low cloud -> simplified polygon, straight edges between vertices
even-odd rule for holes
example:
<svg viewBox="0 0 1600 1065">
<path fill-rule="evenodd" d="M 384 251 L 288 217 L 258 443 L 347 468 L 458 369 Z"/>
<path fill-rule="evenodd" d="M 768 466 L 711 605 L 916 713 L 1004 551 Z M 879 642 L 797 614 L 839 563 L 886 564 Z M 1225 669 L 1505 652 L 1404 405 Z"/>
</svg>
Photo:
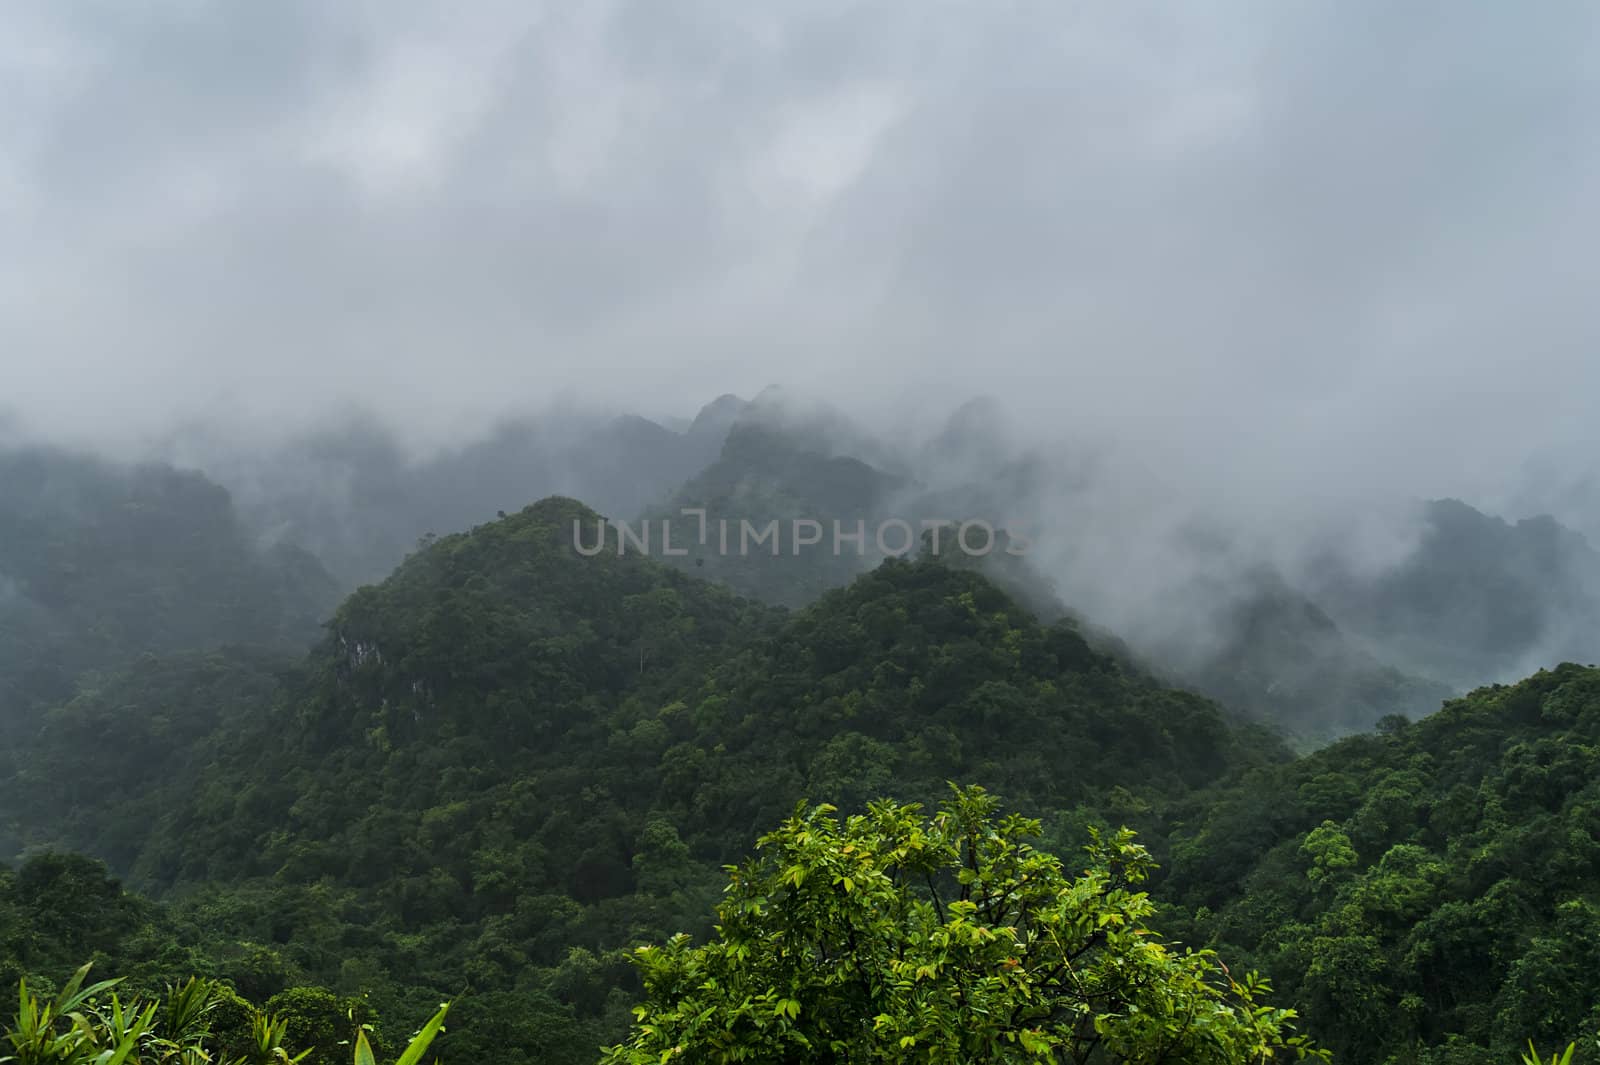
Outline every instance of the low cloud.
<svg viewBox="0 0 1600 1065">
<path fill-rule="evenodd" d="M 288 4 L 248 7 L 19 4 L 0 52 L 0 84 L 11 118 L 0 131 L 0 402 L 35 433 L 126 450 L 196 419 L 266 436 L 304 430 L 354 406 L 374 412 L 421 450 L 462 443 L 500 413 L 544 409 L 564 397 L 655 415 L 687 415 L 712 396 L 788 382 L 891 428 L 980 392 L 998 395 L 1033 441 L 1112 449 L 1120 462 L 1160 471 L 1177 495 L 1291 523 L 1306 506 L 1335 511 L 1348 499 L 1457 495 L 1595 521 L 1593 502 L 1566 508 L 1556 488 L 1523 488 L 1539 461 L 1548 486 L 1581 482 L 1600 441 L 1585 397 L 1600 394 L 1589 267 L 1596 227 L 1595 8 L 1570 2 L 1523 9 L 1432 4 L 1232 2 L 1187 13 L 1162 5 L 803 4 L 735 11 L 713 3 L 640 3 L 580 5 Z"/>
</svg>

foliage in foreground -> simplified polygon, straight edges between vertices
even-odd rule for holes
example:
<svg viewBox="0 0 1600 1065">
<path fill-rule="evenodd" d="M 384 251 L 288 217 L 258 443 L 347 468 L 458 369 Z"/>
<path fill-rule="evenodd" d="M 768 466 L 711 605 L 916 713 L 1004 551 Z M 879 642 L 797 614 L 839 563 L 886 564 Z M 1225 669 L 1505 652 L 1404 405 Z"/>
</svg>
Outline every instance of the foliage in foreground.
<svg viewBox="0 0 1600 1065">
<path fill-rule="evenodd" d="M 230 1065 L 296 1065 L 307 1060 L 317 1047 L 291 1053 L 288 1019 L 253 1008 L 224 984 L 195 978 L 168 988 L 164 996 L 148 1001 L 135 997 L 125 1001 L 114 991 L 119 979 L 84 985 L 90 966 L 84 965 L 53 998 L 43 999 L 22 980 L 18 986 L 19 1009 L 12 1024 L 2 1035 L 0 1065 L 204 1065 L 215 1062 Z M 449 1005 L 445 1004 L 412 1040 L 395 1065 L 417 1065 L 442 1027 Z M 352 1052 L 354 1065 L 377 1065 L 365 1028 L 358 1028 Z"/>
<path fill-rule="evenodd" d="M 671 1062 L 1013 1062 L 1231 1065 L 1330 1056 L 1288 1028 L 1295 1013 L 1257 1002 L 1267 985 L 1251 975 L 1237 982 L 1211 952 L 1179 952 L 1159 942 L 1145 924 L 1154 907 L 1137 885 L 1150 861 L 1126 830 L 1092 845 L 1090 869 L 1072 880 L 1058 860 L 1029 846 L 1040 825 L 1015 816 L 995 819 L 995 800 L 973 787 L 956 793 L 931 820 L 916 806 L 883 801 L 841 823 L 833 806 L 800 807 L 731 878 L 717 942 L 693 950 L 684 937 L 637 953 L 648 995 L 629 1043 L 604 1050 L 603 1065 L 660 1065 Z M 195 977 L 154 994 L 118 996 L 131 985 L 114 979 L 85 987 L 85 964 L 53 996 L 19 980 L 19 1011 L 0 1033 L 0 1065 L 302 1065 L 378 1065 L 361 1002 L 312 987 L 287 988 L 258 1009 L 221 981 Z M 520 996 L 492 996 L 469 1038 L 467 1060 L 525 1060 L 505 1034 L 529 1002 Z M 443 1030 L 445 1006 L 414 1037 L 396 1065 L 418 1065 Z M 1521 1065 L 1577 1065 L 1575 1044 L 1544 1057 L 1530 1041 Z"/>
<path fill-rule="evenodd" d="M 958 791 L 929 819 L 917 804 L 873 803 L 866 814 L 839 820 L 832 805 L 803 806 L 775 832 L 761 838 L 755 858 L 732 872 L 716 940 L 695 949 L 683 935 L 637 953 L 647 993 L 629 1041 L 607 1050 L 606 1065 L 658 1065 L 662 1062 L 982 1062 L 1235 1063 L 1327 1056 L 1289 1028 L 1295 1012 L 1258 1003 L 1266 984 L 1252 975 L 1236 981 L 1211 952 L 1179 951 L 1162 943 L 1144 923 L 1154 905 L 1136 886 L 1148 874 L 1149 857 L 1126 830 L 1091 847 L 1092 867 L 1074 880 L 1058 859 L 1027 844 L 1041 826 L 1019 816 L 996 817 L 996 800 L 973 787 Z"/>
<path fill-rule="evenodd" d="M 1577 1043 L 1569 1043 L 1563 1051 L 1554 1053 L 1547 1059 L 1542 1056 L 1530 1040 L 1528 1046 L 1529 1050 L 1521 1055 L 1521 1065 L 1572 1065 L 1574 1054 L 1577 1048 Z"/>
</svg>

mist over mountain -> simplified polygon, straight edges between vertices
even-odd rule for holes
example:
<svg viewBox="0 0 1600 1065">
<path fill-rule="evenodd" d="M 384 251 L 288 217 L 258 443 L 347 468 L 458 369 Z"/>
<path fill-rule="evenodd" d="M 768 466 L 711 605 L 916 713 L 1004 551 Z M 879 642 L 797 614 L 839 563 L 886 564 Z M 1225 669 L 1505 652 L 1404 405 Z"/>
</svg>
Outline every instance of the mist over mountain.
<svg viewBox="0 0 1600 1065">
<path fill-rule="evenodd" d="M 1587 123 L 1594 13 L 1567 2 L 1528 18 L 1489 8 L 1444 16 L 1368 2 L 1287 11 L 1259 0 L 1232 0 L 1207 18 L 1116 4 L 1072 16 L 951 10 L 910 29 L 902 12 L 795 7 L 730 22 L 715 4 L 654 13 L 628 2 L 561 20 L 501 7 L 446 21 L 415 2 L 355 13 L 295 6 L 226 19 L 148 10 L 108 24 L 29 3 L 0 73 L 26 112 L 4 132 L 5 371 L 0 403 L 31 436 L 135 452 L 182 420 L 210 420 L 253 440 L 304 437 L 355 407 L 376 411 L 411 453 L 457 448 L 564 396 L 662 422 L 727 391 L 749 398 L 774 382 L 815 390 L 893 439 L 981 393 L 1006 402 L 1014 431 L 1039 445 L 1068 432 L 1131 452 L 1207 499 L 1233 492 L 1281 520 L 1320 499 L 1461 498 L 1511 518 L 1546 513 L 1593 536 L 1593 505 L 1577 495 L 1599 441 L 1582 397 L 1600 387 L 1586 284 L 1597 139 Z M 221 63 L 244 39 L 261 42 L 253 64 Z"/>
<path fill-rule="evenodd" d="M 858 806 L 889 784 L 933 800 L 952 777 L 985 779 L 1060 817 L 1053 830 L 1075 839 L 1103 807 L 1111 817 L 1202 786 L 1229 770 L 1288 758 L 1277 738 L 1193 694 L 1165 688 L 1094 651 L 1068 626 L 1043 626 L 979 575 L 934 561 L 895 561 L 793 613 L 759 606 L 641 555 L 579 555 L 569 528 L 596 515 L 573 500 L 552 498 L 428 545 L 383 582 L 357 591 L 335 612 L 323 641 L 297 665 L 226 653 L 139 663 L 52 711 L 16 772 L 0 783 L 0 839 L 12 846 L 66 845 L 108 857 L 149 890 L 197 900 L 209 923 L 203 941 L 224 973 L 242 973 L 241 947 L 264 935 L 280 977 L 366 986 L 380 968 L 396 972 L 372 988 L 389 1009 L 470 978 L 480 1002 L 506 1005 L 535 978 L 547 1017 L 534 1045 L 586 1060 L 581 1040 L 613 1034 L 626 1003 L 609 985 L 627 980 L 615 956 L 639 927 L 702 927 L 718 864 L 736 859 L 749 833 L 785 813 L 802 794 L 828 792 Z M 125 784 L 117 792 L 85 785 L 72 764 L 116 774 Z M 591 952 L 576 995 L 555 990 L 580 949 Z M 329 952 L 338 940 L 361 965 L 347 973 Z M 88 736 L 100 737 L 93 763 L 77 752 Z M 407 929 L 427 926 L 425 945 Z"/>
<path fill-rule="evenodd" d="M 472 444 L 418 455 L 376 419 L 296 440 L 259 455 L 172 440 L 169 458 L 207 461 L 206 472 L 227 484 L 264 541 L 304 545 L 327 561 L 346 588 L 379 578 L 430 534 L 477 524 L 545 493 L 571 494 L 637 531 L 655 529 L 655 556 L 769 603 L 800 607 L 911 545 L 926 549 L 929 523 L 951 522 L 941 533 L 947 551 L 964 556 L 955 539 L 962 523 L 973 522 L 972 542 L 990 547 L 977 562 L 1044 618 L 1070 618 L 1170 681 L 1196 688 L 1313 743 L 1370 725 L 1386 715 L 1423 716 L 1452 694 L 1564 661 L 1600 658 L 1600 565 L 1586 539 L 1544 515 L 1510 524 L 1456 501 L 1351 498 L 1280 518 L 1226 497 L 1201 500 L 1169 470 L 1145 467 L 1111 441 L 1066 434 L 1053 446 L 1038 445 L 994 396 L 969 400 L 941 419 L 923 411 L 923 430 L 861 420 L 816 395 L 772 386 L 748 400 L 726 393 L 670 427 L 637 415 L 551 410 L 486 425 Z M 795 545 L 796 522 L 815 523 L 816 544 Z M 751 543 L 775 521 L 779 531 Z"/>
<path fill-rule="evenodd" d="M 1170 870 L 1168 924 L 1196 943 L 1214 937 L 1292 987 L 1317 1038 L 1360 1054 L 1393 1041 L 1348 1018 L 1378 980 L 1450 998 L 1426 1019 L 1384 1022 L 1429 1047 L 1501 1046 L 1492 1012 L 1556 1039 L 1581 1011 L 1546 1020 L 1522 1000 L 1533 966 L 1585 993 L 1564 952 L 1521 944 L 1496 910 L 1472 911 L 1479 938 L 1497 944 L 1475 983 L 1396 932 L 1381 905 L 1354 927 L 1317 908 L 1336 883 L 1347 916 L 1390 881 L 1431 893 L 1404 912 L 1445 927 L 1473 888 L 1440 872 L 1461 857 L 1434 825 L 1410 830 L 1398 810 L 1460 808 L 1463 776 L 1500 790 L 1516 820 L 1471 828 L 1501 847 L 1555 831 L 1550 789 L 1530 808 L 1523 758 L 1453 741 L 1497 726 L 1450 696 L 1549 653 L 1590 657 L 1593 548 L 1549 517 L 1507 523 L 1456 501 L 1391 507 L 1259 536 L 1227 508 L 1162 507 L 1159 472 L 1143 481 L 1109 449 L 1040 450 L 1018 440 L 999 401 L 970 401 L 928 434 L 884 437 L 827 404 L 771 389 L 749 401 L 726 395 L 669 426 L 637 416 L 531 417 L 490 427 L 476 445 L 417 457 L 379 430 L 308 439 L 219 469 L 244 503 L 200 472 L 155 464 L 130 467 L 43 448 L 7 453 L 6 653 L 33 662 L 42 636 L 64 652 L 18 712 L 0 775 L 0 850 L 20 859 L 17 902 L 0 871 L 0 922 L 60 922 L 54 899 L 75 911 L 71 936 L 14 956 L 14 972 L 60 972 L 76 942 L 164 979 L 174 963 L 148 944 L 178 938 L 191 964 L 270 1004 L 311 988 L 347 1020 L 362 1002 L 412 1018 L 448 988 L 470 983 L 468 1022 L 445 1049 L 476 1060 L 592 1062 L 591 1047 L 621 1038 L 638 985 L 624 958 L 628 943 L 675 928 L 707 936 L 718 870 L 803 796 L 823 794 L 855 811 L 885 792 L 932 802 L 947 780 L 980 781 L 1042 815 L 1045 844 L 1066 853 L 1113 824 L 1137 825 Z M 586 549 L 601 513 L 563 496 L 508 511 L 495 503 L 531 483 L 585 484 L 633 512 L 613 529 L 673 521 L 686 551 Z M 1563 901 L 1583 856 L 1567 847 L 1547 890 L 1504 874 L 1535 928 L 1587 950 L 1588 920 Z M 777 523 L 784 547 L 739 556 L 690 538 L 703 512 L 706 523 Z M 1306 962 L 1307 937 L 1369 951 L 1383 970 Z M 1401 761 L 1364 756 L 1372 725 L 1420 745 Z M 290 535 L 342 547 L 346 570 L 332 578 Z M 55 855 L 60 847 L 104 860 L 159 902 L 127 897 L 90 859 Z M 404 561 L 331 608 L 330 590 L 382 565 L 387 551 Z M 833 522 L 864 525 L 871 551 L 832 551 Z M 883 551 L 871 529 L 902 521 L 916 548 Z M 1543 726 L 1532 741 L 1570 777 L 1563 739 Z M 964 551 L 960 522 L 994 525 L 990 550 Z M 1289 849 L 1333 870 L 1306 893 Z M 796 521 L 827 528 L 820 552 L 797 550 Z M 1386 799 L 1354 807 L 1347 793 L 1370 779 Z M 1263 780 L 1280 799 L 1264 814 L 1250 795 Z M 1291 753 L 1355 733 L 1310 761 Z M 1313 926 L 1283 917 L 1279 905 L 1299 906 Z M 1442 767 L 1420 785 L 1410 764 Z"/>
<path fill-rule="evenodd" d="M 321 558 L 349 588 L 385 577 L 426 535 L 440 535 L 474 525 L 553 493 L 583 498 L 607 514 L 630 517 L 663 498 L 715 458 L 735 412 L 724 399 L 709 404 L 688 426 L 678 431 L 637 415 L 556 409 L 491 422 L 460 446 L 418 454 L 398 429 L 370 416 L 252 451 L 211 427 L 173 435 L 156 450 L 166 461 L 199 466 L 231 488 L 243 513 L 268 539 L 301 545 Z"/>
<path fill-rule="evenodd" d="M 122 667 L 144 655 L 242 644 L 299 652 L 316 640 L 325 615 L 337 601 L 340 587 L 313 556 L 290 544 L 266 545 L 234 507 L 226 490 L 198 474 L 156 465 L 124 466 L 85 455 L 44 448 L 0 449 L 0 729 L 12 736 L 41 710 L 70 697 L 83 674 Z"/>
<path fill-rule="evenodd" d="M 926 440 L 861 442 L 867 431 L 841 414 L 790 416 L 770 397 L 744 411 L 715 463 L 652 513 L 657 520 L 705 507 L 710 530 L 724 523 L 723 542 L 698 542 L 699 515 L 677 517 L 679 541 L 694 537 L 681 564 L 757 599 L 797 605 L 869 568 L 886 555 L 871 532 L 891 518 L 921 530 L 927 520 L 950 520 L 945 549 L 955 555 L 954 526 L 974 519 L 996 529 L 1012 521 L 1028 538 L 1025 559 L 985 550 L 1023 574 L 1009 586 L 1043 616 L 1073 616 L 1117 635 L 1151 668 L 1315 740 L 1366 727 L 1387 715 L 1424 716 L 1455 692 L 1570 660 L 1591 661 L 1600 655 L 1594 552 L 1582 537 L 1544 516 L 1510 526 L 1454 500 L 1416 507 L 1402 500 L 1291 530 L 1260 530 L 1220 506 L 1203 515 L 1162 506 L 1160 475 L 1148 479 L 1091 451 L 1052 455 L 1019 446 L 1008 435 L 1004 406 L 991 399 L 967 403 Z M 739 542 L 739 522 L 763 523 L 817 520 L 821 543 L 772 551 Z M 847 536 L 864 521 L 867 544 L 834 546 L 835 521 Z M 847 454 L 853 446 L 900 472 L 890 474 Z"/>
<path fill-rule="evenodd" d="M 1456 499 L 1428 503 L 1422 513 L 1421 538 L 1413 552 L 1394 567 L 1377 574 L 1352 573 L 1335 559 L 1327 559 L 1308 576 L 1313 593 L 1336 615 L 1401 661 L 1451 684 L 1470 687 L 1487 680 L 1505 681 L 1562 661 L 1595 661 L 1600 640 L 1600 552 L 1583 536 L 1545 515 L 1510 522 L 1485 514 Z"/>
<path fill-rule="evenodd" d="M 49 1064 L 558 1065 L 1260 1065 L 1600 1065 L 1600 322 L 1593 291 L 1600 218 L 1600 7 L 1573 0 L 1527 5 L 1247 0 L 1178 4 L 523 3 L 10 4 L 0 38 L 0 985 L 0 1060 Z"/>
<path fill-rule="evenodd" d="M 1449 816 L 1500 848 L 1525 848 L 1591 811 L 1583 795 L 1566 802 L 1561 782 L 1582 776 L 1562 729 L 1592 730 L 1593 674 L 1570 666 L 1509 691 L 1493 688 L 1410 727 L 1391 717 L 1382 730 L 1297 761 L 1273 732 L 1097 650 L 1070 618 L 1047 626 L 983 576 L 981 559 L 892 559 L 794 612 L 764 606 L 642 554 L 580 553 L 571 531 L 599 516 L 573 500 L 554 498 L 423 545 L 389 579 L 349 596 L 304 659 L 228 651 L 145 658 L 86 683 L 15 749 L 16 765 L 0 782 L 0 844 L 33 852 L 63 845 L 105 857 L 169 903 L 159 910 L 135 899 L 105 925 L 74 932 L 151 972 L 170 971 L 141 937 L 179 936 L 193 962 L 263 997 L 303 983 L 371 997 L 385 1014 L 413 1015 L 445 988 L 471 980 L 472 1023 L 447 1045 L 485 1062 L 516 1052 L 577 1063 L 623 1027 L 632 986 L 621 951 L 643 929 L 704 929 L 717 869 L 802 794 L 828 794 L 855 810 L 886 789 L 931 800 L 947 779 L 975 779 L 1006 791 L 1044 816 L 1047 843 L 1068 848 L 1109 823 L 1138 824 L 1174 869 L 1163 885 L 1181 904 L 1169 917 L 1194 942 L 1216 934 L 1297 989 L 1318 1038 L 1348 1050 L 1415 1038 L 1430 1046 L 1499 1046 L 1507 1038 L 1487 1020 L 1503 1001 L 1521 1030 L 1560 1036 L 1588 982 L 1541 939 L 1526 947 L 1492 906 L 1470 914 L 1493 954 L 1454 939 L 1426 957 L 1394 922 L 1412 914 L 1454 929 L 1473 884 L 1499 877 L 1539 929 L 1588 950 L 1589 918 L 1560 901 L 1589 858 L 1567 846 L 1542 887 L 1519 879 L 1508 856 L 1464 879 L 1445 877 Z M 1246 657 L 1216 681 L 1250 691 L 1251 668 L 1329 668 L 1303 647 L 1333 623 L 1266 574 L 1238 598 L 1281 605 L 1232 620 L 1228 638 Z M 91 863 L 29 858 L 19 875 L 51 893 L 23 895 L 24 921 L 55 897 L 120 897 Z M 1434 997 L 1443 978 L 1452 1007 L 1380 1029 L 1350 1019 L 1353 1001 L 1371 1002 L 1384 978 Z M 1386 977 L 1304 962 L 1313 938 L 1381 957 Z M 1528 967 L 1573 984 L 1558 1021 L 1527 1004 Z M 1335 888 L 1347 904 L 1309 930 L 1275 910 L 1284 894 L 1306 908 Z M 1472 814 L 1471 780 L 1504 795 L 1495 818 Z M 1312 855 L 1313 886 L 1297 888 L 1293 853 Z M 1473 982 L 1449 959 L 1466 949 L 1485 975 Z M 1358 729 L 1363 692 L 1338 688 Z M 833 471 L 837 461 L 799 452 L 800 468 Z M 1249 877 L 1246 894 L 1230 893 L 1231 869 Z M 511 1030 L 494 1027 L 507 1010 L 525 1019 Z M 54 947 L 29 964 L 59 966 Z M 1263 906 L 1280 938 L 1261 935 Z"/>
</svg>

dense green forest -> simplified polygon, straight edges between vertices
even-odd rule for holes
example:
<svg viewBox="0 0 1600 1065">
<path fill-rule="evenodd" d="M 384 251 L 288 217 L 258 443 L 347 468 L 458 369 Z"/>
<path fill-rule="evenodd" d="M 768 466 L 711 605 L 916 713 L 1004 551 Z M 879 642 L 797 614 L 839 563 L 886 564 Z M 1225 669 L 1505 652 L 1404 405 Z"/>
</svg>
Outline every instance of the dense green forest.
<svg viewBox="0 0 1600 1065">
<path fill-rule="evenodd" d="M 239 517 L 227 492 L 201 475 L 158 465 L 125 467 L 81 455 L 44 448 L 0 449 L 0 737 L 33 720 L 38 712 L 70 697 L 83 674 L 117 668 L 144 654 L 161 654 L 241 643 L 301 652 L 316 638 L 320 622 L 338 599 L 338 586 L 312 555 L 285 543 L 266 543 Z"/>
<path fill-rule="evenodd" d="M 1587 1035 L 1576 1061 L 1598 1061 L 1593 1036 L 1600 1028 L 1600 705 L 1600 670 L 1566 665 L 1510 686 L 1486 687 L 1416 723 L 1388 722 L 1375 734 L 1350 738 L 1293 763 L 1251 769 L 1218 791 L 1176 805 L 1165 891 L 1193 921 L 1178 933 L 1270 973 L 1338 1060 L 1476 1063 L 1508 1060 L 1527 1036 L 1546 1043 Z"/>
<path fill-rule="evenodd" d="M 1067 1017 L 1084 988 L 984 951 L 921 963 L 944 975 L 926 988 L 844 984 L 786 954 L 741 968 L 742 948 L 799 926 L 748 925 L 729 905 L 800 893 L 790 864 L 726 873 L 804 830 L 832 841 L 805 859 L 827 870 L 885 848 L 889 810 L 902 824 L 949 803 L 951 783 L 988 789 L 1023 821 L 967 820 L 1058 869 L 1038 904 L 1062 922 L 1112 912 L 1167 953 L 1147 956 L 1095 940 L 1082 946 L 1111 970 L 1139 962 L 1177 1001 L 1274 1018 L 1214 1060 L 1242 1062 L 1265 1046 L 1381 1065 L 1499 1062 L 1577 1040 L 1573 1061 L 1590 1065 L 1600 1024 L 1599 769 L 1600 674 L 1573 664 L 1457 699 L 1414 723 L 1392 713 L 1376 729 L 1300 756 L 1309 736 L 1274 731 L 1349 706 L 1330 731 L 1447 697 L 1449 689 L 1387 667 L 1346 640 L 1336 621 L 1269 570 L 1228 596 L 1225 651 L 1175 667 L 1079 618 L 1029 559 L 941 554 L 820 565 L 786 557 L 741 569 L 705 551 L 670 559 L 575 549 L 601 516 L 559 496 L 458 533 L 426 537 L 387 580 L 355 589 L 315 633 L 336 585 L 310 556 L 251 533 L 226 492 L 199 476 L 155 466 L 130 470 L 51 451 L 8 456 L 5 629 L 8 742 L 0 772 L 0 848 L 17 858 L 0 880 L 0 978 L 56 995 L 86 961 L 142 1002 L 165 1002 L 193 976 L 234 1026 L 205 1052 L 240 1055 L 256 1023 L 314 1062 L 345 1060 L 358 1037 L 390 1054 L 450 999 L 450 1022 L 434 1045 L 448 1060 L 568 1062 L 643 1060 L 684 1039 L 706 1060 L 759 1046 L 837 1045 L 862 1008 L 883 1011 L 880 1052 L 994 1060 L 1125 1061 L 1188 1036 L 1095 1038 Z M 734 426 L 715 461 L 653 513 L 880 515 L 935 491 L 856 459 L 812 450 L 816 433 Z M 900 855 L 860 882 L 876 888 L 806 927 L 809 944 L 875 929 L 871 958 L 964 934 L 937 873 L 914 891 L 899 880 Z M 927 1013 L 934 998 L 1027 997 L 1038 1023 L 987 1028 L 963 1010 Z M 757 1024 L 737 1001 L 685 998 L 685 974 L 711 971 L 780 1005 Z M 733 1038 L 639 1028 L 638 1003 L 656 1019 L 712 1009 Z M 1109 884 L 1107 840 L 1119 840 L 1151 892 Z M 888 926 L 857 922 L 872 897 L 900 916 Z M 1506 649 L 1537 637 L 1530 623 L 1511 622 Z M 1174 684 L 1196 679 L 1219 703 Z"/>
<path fill-rule="evenodd" d="M 874 3 L 0 0 L 0 1065 L 1600 1065 L 1600 307 L 1593 295 L 1600 208 L 1600 3 Z"/>
<path fill-rule="evenodd" d="M 1593 767 L 1586 761 L 1600 725 L 1600 678 L 1574 666 L 1475 694 L 1414 725 L 1398 721 L 1298 760 L 1274 734 L 1094 648 L 1069 620 L 1043 625 L 979 572 L 932 558 L 891 561 L 798 611 L 767 608 L 637 554 L 579 556 L 571 527 L 598 517 L 573 500 L 550 499 L 509 517 L 430 542 L 386 581 L 350 596 L 308 658 L 241 649 L 147 657 L 99 679 L 44 715 L 2 790 L 13 836 L 31 851 L 59 845 L 107 859 L 160 904 L 126 894 L 89 860 L 41 854 L 8 875 L 7 971 L 60 981 L 90 956 L 150 987 L 191 974 L 225 980 L 248 1000 L 267 1003 L 300 987 L 415 1028 L 442 998 L 460 996 L 441 1046 L 454 1058 L 586 1062 L 624 1035 L 642 985 L 629 949 L 676 933 L 709 936 L 724 873 L 807 798 L 859 813 L 880 796 L 937 805 L 951 780 L 988 787 L 1037 821 L 1037 843 L 1071 862 L 1096 835 L 1131 825 L 1151 851 L 1160 930 L 1269 977 L 1310 1035 L 1345 1061 L 1506 1061 L 1529 1035 L 1545 1043 L 1577 1038 L 1597 1024 Z"/>
<path fill-rule="evenodd" d="M 823 794 L 851 808 L 885 793 L 936 800 L 949 778 L 989 785 L 1023 806 L 1059 815 L 1051 831 L 1079 843 L 1086 825 L 1140 811 L 1233 769 L 1288 757 L 1280 743 L 1258 727 L 1232 724 L 1214 704 L 1128 673 L 1066 626 L 1043 627 L 977 574 L 931 562 L 895 562 L 793 615 L 759 606 L 639 556 L 582 558 L 572 549 L 571 524 L 595 516 L 572 501 L 548 500 L 514 516 L 432 543 L 383 584 L 357 592 L 333 617 L 326 640 L 303 665 L 272 675 L 273 663 L 222 654 L 143 664 L 53 712 L 7 796 L 23 840 L 111 853 L 137 884 L 175 899 L 175 916 L 221 938 L 207 950 L 274 966 L 281 979 L 369 993 L 382 1011 L 406 1013 L 465 986 L 458 1027 L 521 1000 L 522 1044 L 579 1060 L 624 1025 L 636 982 L 619 952 L 642 937 L 708 929 L 724 863 L 736 860 L 801 798 Z M 87 787 L 60 771 L 90 734 L 113 740 L 107 750 L 148 754 L 127 790 Z"/>
</svg>

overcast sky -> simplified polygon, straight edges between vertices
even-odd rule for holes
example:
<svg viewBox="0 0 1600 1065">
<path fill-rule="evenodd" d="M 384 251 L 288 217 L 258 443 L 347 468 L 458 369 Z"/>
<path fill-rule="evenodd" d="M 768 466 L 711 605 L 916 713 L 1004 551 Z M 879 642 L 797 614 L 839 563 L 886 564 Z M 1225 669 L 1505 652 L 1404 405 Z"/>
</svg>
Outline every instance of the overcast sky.
<svg viewBox="0 0 1600 1065">
<path fill-rule="evenodd" d="M 869 409 L 908 393 L 919 409 L 981 391 L 1001 396 L 1028 421 L 1159 443 L 1162 453 L 1285 486 L 1312 481 L 1428 494 L 1502 494 L 1529 457 L 1581 475 L 1600 453 L 1600 67 L 1594 3 L 1380 2 L 1154 4 L 1118 2 L 709 3 L 109 2 L 21 1 L 0 13 L 0 406 L 55 434 L 118 441 L 200 412 L 294 423 L 354 399 L 435 437 L 488 410 L 542 406 L 558 393 L 685 415 L 716 394 L 786 382 Z"/>
</svg>

